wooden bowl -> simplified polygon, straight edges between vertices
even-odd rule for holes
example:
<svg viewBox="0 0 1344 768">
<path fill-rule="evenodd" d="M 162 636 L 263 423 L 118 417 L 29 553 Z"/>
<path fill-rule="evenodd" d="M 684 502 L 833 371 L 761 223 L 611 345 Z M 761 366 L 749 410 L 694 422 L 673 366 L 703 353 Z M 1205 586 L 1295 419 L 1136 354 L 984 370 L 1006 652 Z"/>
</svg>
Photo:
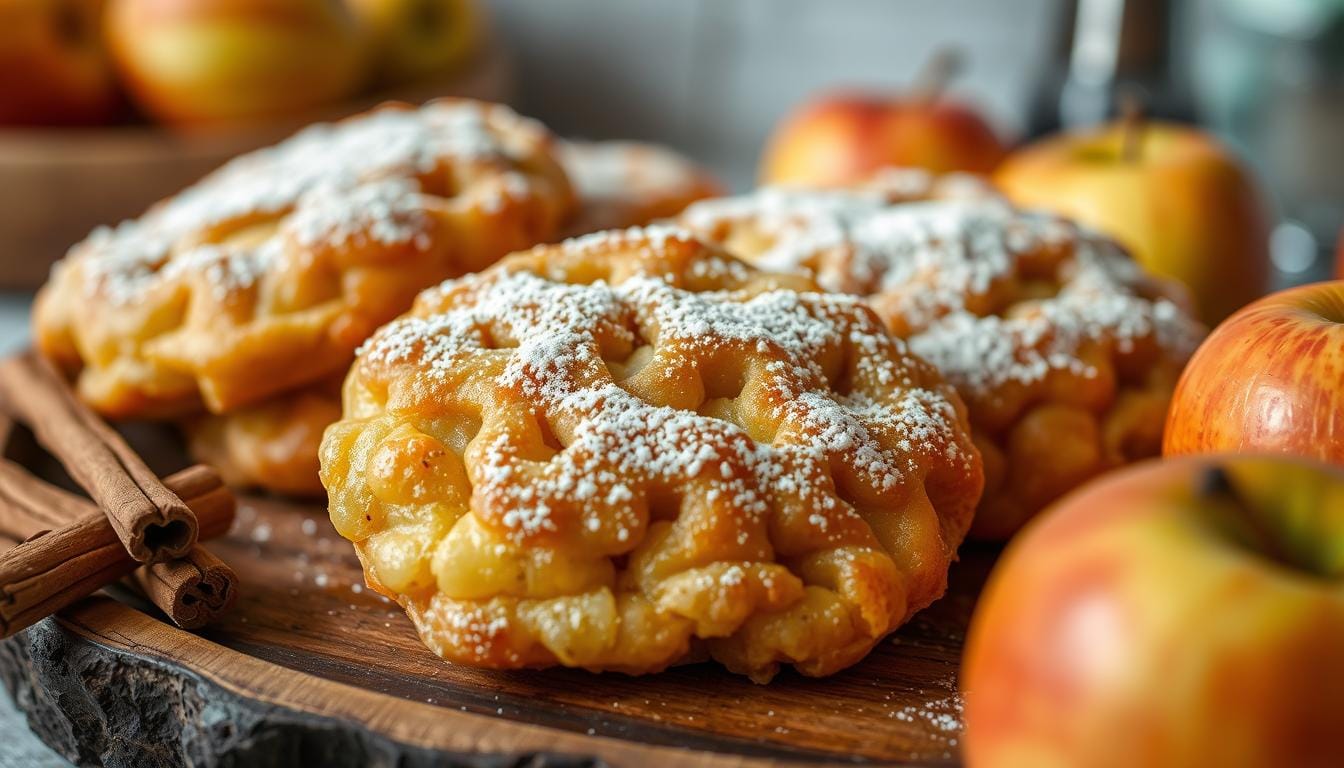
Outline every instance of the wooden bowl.
<svg viewBox="0 0 1344 768">
<path fill-rule="evenodd" d="M 223 132 L 182 132 L 159 126 L 135 125 L 81 129 L 0 129 L 0 288 L 33 288 L 45 280 L 51 264 L 98 225 L 112 224 L 140 214 L 152 203 L 178 191 L 236 155 L 278 141 L 311 121 L 340 118 L 392 99 L 418 103 L 439 96 L 459 96 L 506 102 L 512 94 L 512 69 L 509 57 L 495 46 L 490 47 L 469 69 L 452 77 L 403 86 L 325 109 L 320 113 Z"/>
</svg>

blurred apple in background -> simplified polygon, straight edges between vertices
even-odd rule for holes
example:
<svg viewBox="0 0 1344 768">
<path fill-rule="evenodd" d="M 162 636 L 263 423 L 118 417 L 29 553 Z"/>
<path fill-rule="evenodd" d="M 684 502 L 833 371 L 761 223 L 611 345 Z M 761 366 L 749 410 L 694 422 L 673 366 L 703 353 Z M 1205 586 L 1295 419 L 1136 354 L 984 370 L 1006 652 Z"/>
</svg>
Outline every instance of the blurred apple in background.
<svg viewBox="0 0 1344 768">
<path fill-rule="evenodd" d="M 150 116 L 168 122 L 182 124 L 214 123 L 297 114 L 350 95 L 366 77 L 367 37 L 340 0 L 108 0 L 107 33 L 112 52 L 134 101 Z"/>
<path fill-rule="evenodd" d="M 841 185 L 863 181 L 885 165 L 922 168 L 938 173 L 953 171 L 989 173 L 1004 156 L 1004 147 L 984 119 L 970 107 L 946 99 L 943 92 L 946 84 L 959 68 L 958 57 L 951 51 L 940 51 L 931 62 L 921 84 L 903 97 L 878 94 L 838 93 L 821 96 L 803 105 L 777 127 L 765 150 L 760 175 L 763 184 Z"/>
<path fill-rule="evenodd" d="M 114 73 L 102 40 L 100 21 L 103 0 L 0 0 L 0 125 L 63 125 L 104 123 L 116 115 L 120 102 Z"/>
<path fill-rule="evenodd" d="M 1340 701 L 1344 680 L 1344 472 L 1300 459 L 1261 457 L 1190 457 L 1140 465 L 1106 477 L 1066 497 L 1010 544 L 991 575 L 971 622 L 961 676 L 965 699 L 964 755 L 970 768 L 1087 768 L 1101 766 L 1293 766 L 1297 768 L 1344 765 Z"/>
<path fill-rule="evenodd" d="M 371 35 L 374 48 L 374 64 L 379 80 L 392 83 L 408 82 L 451 71 L 463 65 L 476 52 L 483 24 L 480 11 L 473 0 L 345 0 L 357 19 Z"/>
<path fill-rule="evenodd" d="M 1297 454 L 1344 465 L 1344 280 L 1297 287 L 1271 295 L 1239 311 L 1212 332 L 1195 353 L 1179 380 L 1169 412 L 1164 439 L 1164 455 L 1222 452 L 1267 452 Z"/>
<path fill-rule="evenodd" d="M 995 181 L 1011 199 L 1024 206 L 1058 211 L 1115 237 L 1150 271 L 1182 281 L 1192 290 L 1201 319 L 1212 326 L 1269 288 L 1269 227 L 1260 197 L 1250 178 L 1233 156 L 1209 135 L 1195 129 L 1174 124 L 1146 123 L 1131 117 L 1089 131 L 1052 136 L 1011 153 L 995 174 Z"/>
</svg>

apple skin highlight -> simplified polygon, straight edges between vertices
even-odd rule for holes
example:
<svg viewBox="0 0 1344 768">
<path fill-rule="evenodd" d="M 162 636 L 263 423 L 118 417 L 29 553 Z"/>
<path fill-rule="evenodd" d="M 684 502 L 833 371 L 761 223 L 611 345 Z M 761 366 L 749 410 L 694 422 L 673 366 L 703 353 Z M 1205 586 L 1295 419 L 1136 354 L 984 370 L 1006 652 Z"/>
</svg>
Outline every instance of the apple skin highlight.
<svg viewBox="0 0 1344 768">
<path fill-rule="evenodd" d="M 959 171 L 988 174 L 1004 157 L 1005 148 L 985 120 L 969 106 L 944 99 L 901 99 L 868 94 L 845 93 L 826 96 L 806 104 L 782 122 L 766 147 L 761 166 L 761 183 L 824 186 L 860 183 L 885 166 L 920 168 L 936 173 Z"/>
<path fill-rule="evenodd" d="M 971 768 L 1146 766 L 1335 766 L 1344 761 L 1337 697 L 1344 684 L 1344 470 L 1298 459 L 1259 457 L 1191 457 L 1145 463 L 1098 480 L 1062 500 L 1010 544 L 991 576 L 970 626 L 961 677 L 966 709 L 965 758 Z M 1210 488 L 1209 477 L 1226 477 L 1226 489 Z"/>
<path fill-rule="evenodd" d="M 1178 382 L 1165 426 L 1163 453 L 1168 456 L 1221 452 L 1255 452 L 1299 455 L 1344 466 L 1344 280 L 1297 287 L 1271 295 L 1241 310 L 1213 331 L 1197 350 Z"/>
<path fill-rule="evenodd" d="M 369 45 L 364 33 L 340 4 L 322 0 L 110 0 L 105 20 L 113 58 L 131 97 L 141 109 L 158 120 L 178 126 L 195 126 L 296 115 L 350 95 L 364 80 Z"/>
</svg>

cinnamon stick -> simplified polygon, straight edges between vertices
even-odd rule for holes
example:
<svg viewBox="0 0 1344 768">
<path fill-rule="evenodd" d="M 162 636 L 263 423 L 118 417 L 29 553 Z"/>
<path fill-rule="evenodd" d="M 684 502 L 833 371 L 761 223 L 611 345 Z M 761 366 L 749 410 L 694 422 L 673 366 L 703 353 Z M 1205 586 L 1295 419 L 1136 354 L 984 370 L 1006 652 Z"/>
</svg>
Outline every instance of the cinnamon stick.
<svg viewBox="0 0 1344 768">
<path fill-rule="evenodd" d="M 21 542 L 0 559 L 0 637 L 6 637 L 137 569 L 139 564 L 129 556 L 107 516 L 91 502 L 46 483 L 12 462 L 0 460 L 0 538 Z M 146 574 L 136 582 L 154 584 L 145 588 L 147 596 L 178 624 L 190 629 L 201 625 L 230 605 L 236 592 L 236 575 L 198 545 L 183 560 L 151 564 L 140 569 Z M 202 537 L 208 538 L 224 534 L 232 523 L 234 500 L 214 469 L 197 465 L 167 478 L 163 483 L 194 509 Z"/>
<path fill-rule="evenodd" d="M 89 520 L 57 531 L 46 531 L 13 547 L 0 562 L 0 638 L 8 637 L 78 600 L 127 575 L 137 567 L 137 563 L 125 555 L 124 548 L 116 537 L 91 550 L 87 544 L 94 532 Z M 16 541 L 12 536 L 1 537 L 8 542 Z"/>
<path fill-rule="evenodd" d="M 185 629 L 195 629 L 205 625 L 230 608 L 237 597 L 237 576 L 229 566 L 198 544 L 185 558 L 139 568 L 131 575 L 146 596 L 179 626 Z"/>
<path fill-rule="evenodd" d="M 75 397 L 60 374 L 36 354 L 29 352 L 7 359 L 0 366 L 0 396 L 7 411 L 31 428 L 39 441 L 56 456 L 107 516 L 120 541 L 135 561 L 156 562 L 187 555 L 198 538 L 197 522 L 190 508 L 175 494 L 167 488 L 112 428 L 103 422 Z"/>
</svg>

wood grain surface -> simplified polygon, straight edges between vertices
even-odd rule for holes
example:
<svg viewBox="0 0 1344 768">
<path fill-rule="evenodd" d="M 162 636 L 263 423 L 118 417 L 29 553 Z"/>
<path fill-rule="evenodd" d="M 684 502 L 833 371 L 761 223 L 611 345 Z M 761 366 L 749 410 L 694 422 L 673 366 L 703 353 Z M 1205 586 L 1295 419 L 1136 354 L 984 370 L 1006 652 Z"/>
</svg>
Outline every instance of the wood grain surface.
<svg viewBox="0 0 1344 768">
<path fill-rule="evenodd" d="M 332 528 L 320 505 L 244 496 L 231 536 L 210 545 L 242 578 L 240 602 L 220 623 L 197 634 L 182 632 L 125 593 L 86 601 L 0 646 L 0 672 L 43 739 L 78 763 L 181 765 L 202 760 L 261 764 L 301 757 L 327 764 L 439 764 L 494 765 L 525 757 L 540 765 L 599 764 L 616 765 L 719 765 L 848 762 L 957 764 L 961 717 L 955 676 L 964 629 L 995 550 L 970 546 L 954 567 L 950 593 L 877 648 L 865 661 L 829 679 L 806 679 L 788 670 L 763 687 L 709 664 L 689 665 L 645 678 L 567 670 L 493 672 L 446 664 L 423 646 L 398 607 L 366 589 L 352 549 Z M 118 740 L 128 732 L 157 737 Z"/>
</svg>

